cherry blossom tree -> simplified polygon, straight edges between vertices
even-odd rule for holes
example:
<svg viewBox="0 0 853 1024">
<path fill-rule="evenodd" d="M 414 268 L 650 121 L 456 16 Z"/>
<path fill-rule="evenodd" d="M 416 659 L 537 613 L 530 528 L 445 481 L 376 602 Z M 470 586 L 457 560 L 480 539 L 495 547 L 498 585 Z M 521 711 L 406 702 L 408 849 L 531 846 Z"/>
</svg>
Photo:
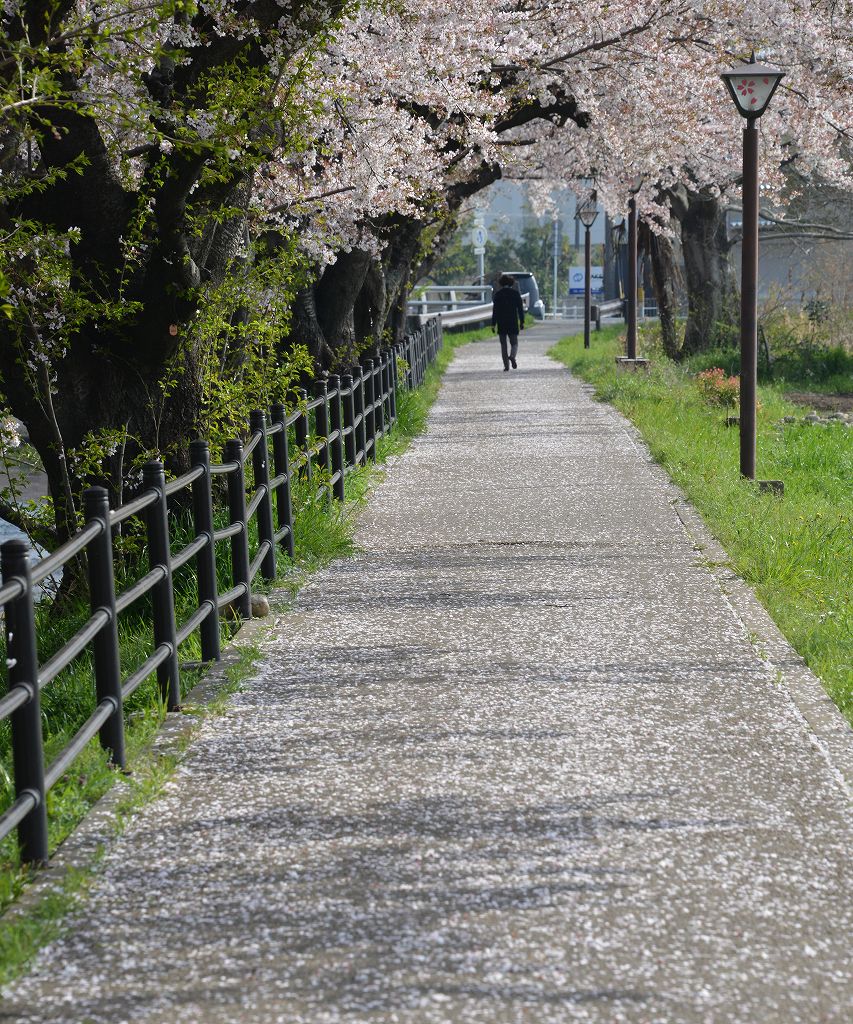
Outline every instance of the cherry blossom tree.
<svg viewBox="0 0 853 1024">
<path fill-rule="evenodd" d="M 766 187 L 778 192 L 784 179 L 781 168 L 792 165 L 849 187 L 850 64 L 849 5 L 779 2 L 756 11 L 742 2 L 556 4 L 528 1 L 500 4 L 480 13 L 451 2 L 432 12 L 412 3 L 385 10 L 362 11 L 342 27 L 328 54 L 328 76 L 360 113 L 347 130 L 348 151 L 368 180 L 381 181 L 382 206 L 357 201 L 361 188 L 352 189 L 353 202 L 333 200 L 337 222 L 346 208 L 350 231 L 299 301 L 298 327 L 316 354 L 372 336 L 381 325 L 402 331 L 401 302 L 416 265 L 424 269 L 453 228 L 460 205 L 502 175 L 528 181 L 546 205 L 552 188 L 594 176 L 607 207 L 622 210 L 631 184 L 640 177 L 639 208 L 650 225 L 660 273 L 670 266 L 672 253 L 665 236 L 672 218 L 682 237 L 691 302 L 688 347 L 704 343 L 723 314 L 732 285 L 723 215 L 726 196 L 737 192 L 740 170 L 739 122 L 719 81 L 719 69 L 755 47 L 789 70 L 786 85 L 761 123 Z M 379 134 L 372 110 L 382 110 Z M 359 180 L 350 164 L 345 177 Z"/>
<path fill-rule="evenodd" d="M 199 324 L 206 292 L 231 304 L 210 314 L 223 330 L 246 315 L 236 285 L 243 280 L 252 231 L 249 219 L 255 176 L 276 155 L 306 148 L 301 126 L 311 114 L 298 88 L 312 57 L 347 10 L 345 0 L 275 0 L 141 1 L 8 0 L 0 17 L 4 122 L 0 157 L 3 243 L 0 250 L 11 315 L 0 320 L 0 373 L 9 407 L 24 421 L 48 473 L 59 539 L 75 527 L 76 496 L 81 480 L 104 477 L 119 491 L 128 459 L 156 451 L 179 459 L 183 442 L 197 430 L 205 394 L 205 330 Z M 295 265 L 280 256 L 265 261 L 268 275 L 286 278 Z"/>
<path fill-rule="evenodd" d="M 717 72 L 754 48 L 788 76 L 760 125 L 767 197 L 781 193 L 787 167 L 850 189 L 851 76 L 850 1 L 773 0 L 758 7 L 739 0 L 565 0 L 503 0 L 479 7 L 453 0 L 429 7 L 418 0 L 256 0 L 108 0 L 7 0 L 0 23 L 3 134 L 0 138 L 0 269 L 11 313 L 0 325 L 0 371 L 9 405 L 26 423 L 48 471 L 61 531 L 71 528 L 75 487 L 105 471 L 117 491 L 131 455 L 171 453 L 200 426 L 225 431 L 230 424 L 210 410 L 261 399 L 287 384 L 288 353 L 304 341 L 318 365 L 344 365 L 388 331 L 397 337 L 405 328 L 404 301 L 414 275 L 436 256 L 469 198 L 502 176 L 527 181 L 544 206 L 553 188 L 593 177 L 606 207 L 617 213 L 637 180 L 639 209 L 656 239 L 660 275 L 667 276 L 671 219 L 680 227 L 692 293 L 724 295 L 726 255 L 719 213 L 740 182 L 740 131 Z M 695 304 L 688 334 L 701 344 L 722 307 Z"/>
</svg>

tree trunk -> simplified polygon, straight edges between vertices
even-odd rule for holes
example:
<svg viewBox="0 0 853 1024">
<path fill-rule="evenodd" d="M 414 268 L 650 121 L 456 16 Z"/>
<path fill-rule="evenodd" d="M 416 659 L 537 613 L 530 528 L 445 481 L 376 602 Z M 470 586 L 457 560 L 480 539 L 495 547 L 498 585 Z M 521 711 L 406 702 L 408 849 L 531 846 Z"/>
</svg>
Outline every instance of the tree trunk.
<svg viewBox="0 0 853 1024">
<path fill-rule="evenodd" d="M 672 193 L 672 211 L 680 225 L 688 304 L 688 314 L 682 356 L 709 349 L 727 340 L 736 322 L 737 288 L 729 257 L 731 244 L 727 236 L 725 210 L 718 196 L 690 191 L 682 187 Z"/>
<path fill-rule="evenodd" d="M 363 306 L 359 311 L 359 324 L 356 323 L 356 305 L 373 261 L 372 255 L 361 250 L 339 253 L 335 262 L 326 267 L 315 282 L 301 291 L 295 299 L 289 341 L 306 345 L 317 367 L 342 369 L 357 362 L 363 341 L 372 331 L 369 310 Z"/>
<path fill-rule="evenodd" d="M 419 276 L 417 266 L 421 253 L 424 233 L 428 227 L 421 219 L 398 217 L 394 226 L 391 242 L 383 255 L 383 271 L 385 283 L 385 305 L 383 311 L 383 319 L 395 342 L 403 339 L 407 330 L 407 320 L 406 305 L 415 277 Z"/>
<path fill-rule="evenodd" d="M 645 226 L 646 244 L 651 264 L 652 278 L 658 310 L 662 344 L 666 355 L 672 359 L 677 359 L 680 353 L 681 343 L 677 326 L 677 312 L 678 308 L 677 291 L 678 273 L 672 241 L 667 235 L 657 234 Z"/>
<path fill-rule="evenodd" d="M 484 162 L 467 178 L 448 189 L 439 224 L 410 216 L 394 215 L 375 227 L 375 233 L 386 241 L 380 261 L 358 253 L 342 253 L 336 262 L 325 270 L 319 282 L 300 298 L 291 334 L 292 340 L 306 342 L 319 365 L 344 364 L 355 343 L 356 350 L 368 337 L 376 340 L 387 330 L 394 341 L 402 340 L 407 328 L 406 299 L 415 278 L 423 275 L 426 267 L 440 255 L 442 239 L 449 238 L 456 225 L 456 215 L 464 200 L 501 178 L 499 165 Z M 422 252 L 424 235 L 429 230 L 436 231 L 439 240 L 427 255 Z"/>
<path fill-rule="evenodd" d="M 389 219 L 380 229 L 387 241 L 381 259 L 360 250 L 339 253 L 336 261 L 325 269 L 317 281 L 298 295 L 290 335 L 292 341 L 305 343 L 318 366 L 341 368 L 351 364 L 369 347 L 378 348 L 383 344 L 387 332 L 394 341 L 402 340 L 406 330 L 405 301 L 410 287 L 412 268 L 418 256 L 425 224 L 416 218 L 396 216 Z"/>
</svg>

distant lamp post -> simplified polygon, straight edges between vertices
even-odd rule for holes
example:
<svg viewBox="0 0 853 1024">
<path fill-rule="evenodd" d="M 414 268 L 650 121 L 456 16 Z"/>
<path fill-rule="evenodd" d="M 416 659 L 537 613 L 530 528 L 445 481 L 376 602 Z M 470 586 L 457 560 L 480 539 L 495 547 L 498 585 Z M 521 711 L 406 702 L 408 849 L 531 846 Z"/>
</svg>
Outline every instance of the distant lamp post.
<svg viewBox="0 0 853 1024">
<path fill-rule="evenodd" d="M 628 268 L 627 297 L 627 337 L 626 344 L 628 360 L 633 361 L 637 360 L 637 302 L 638 222 L 636 196 L 642 185 L 642 178 L 636 178 L 630 190 L 628 228 Z"/>
<path fill-rule="evenodd" d="M 597 194 L 594 189 L 588 199 L 578 206 L 575 217 L 585 228 L 585 276 L 584 299 L 584 348 L 590 348 L 591 277 L 591 243 L 590 230 L 598 215 Z"/>
<path fill-rule="evenodd" d="M 721 73 L 736 108 L 746 120 L 743 130 L 743 177 L 742 194 L 743 218 L 742 251 L 740 381 L 740 473 L 748 479 L 755 480 L 756 450 L 757 322 L 759 171 L 757 120 L 765 111 L 784 74 L 781 70 L 755 62 L 754 53 L 751 60 Z"/>
<path fill-rule="evenodd" d="M 621 215 L 616 215 L 611 222 L 611 245 L 613 250 L 616 275 L 616 283 L 618 294 L 618 298 L 624 301 L 626 297 L 625 292 L 623 258 L 623 248 L 626 243 L 626 219 Z M 627 312 L 623 305 L 623 317 L 627 320 Z"/>
</svg>

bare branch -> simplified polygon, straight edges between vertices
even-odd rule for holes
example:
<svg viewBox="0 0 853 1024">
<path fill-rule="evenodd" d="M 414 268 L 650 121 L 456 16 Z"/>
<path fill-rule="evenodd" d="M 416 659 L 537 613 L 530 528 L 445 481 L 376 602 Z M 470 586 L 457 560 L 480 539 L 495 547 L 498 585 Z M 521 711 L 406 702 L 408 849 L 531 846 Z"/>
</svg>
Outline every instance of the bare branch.
<svg viewBox="0 0 853 1024">
<path fill-rule="evenodd" d="M 53 550 L 58 546 L 59 542 L 56 531 L 44 523 L 33 518 L 16 502 L 11 502 L 0 496 L 0 517 L 9 523 L 28 535 L 30 539 L 48 550 Z"/>
</svg>

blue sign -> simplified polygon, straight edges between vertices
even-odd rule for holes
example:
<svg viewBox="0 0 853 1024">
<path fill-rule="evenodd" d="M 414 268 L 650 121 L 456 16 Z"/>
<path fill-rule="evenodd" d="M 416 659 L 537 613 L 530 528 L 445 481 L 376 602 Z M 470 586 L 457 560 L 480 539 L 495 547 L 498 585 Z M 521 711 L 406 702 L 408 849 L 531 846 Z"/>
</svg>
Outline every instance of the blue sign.
<svg viewBox="0 0 853 1024">
<path fill-rule="evenodd" d="M 580 296 L 584 295 L 585 289 L 585 268 L 574 266 L 570 268 L 569 277 L 569 294 Z M 604 292 L 603 267 L 599 266 L 591 266 L 591 294 L 595 296 L 603 296 Z"/>
</svg>

